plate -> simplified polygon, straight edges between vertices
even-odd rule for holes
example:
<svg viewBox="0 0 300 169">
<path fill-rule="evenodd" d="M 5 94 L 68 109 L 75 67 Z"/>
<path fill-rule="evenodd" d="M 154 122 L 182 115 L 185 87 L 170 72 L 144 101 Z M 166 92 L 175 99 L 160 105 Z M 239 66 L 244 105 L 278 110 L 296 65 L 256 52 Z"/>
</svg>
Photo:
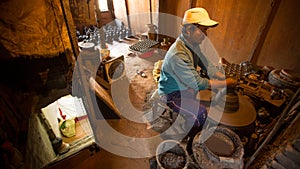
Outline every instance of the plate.
<svg viewBox="0 0 300 169">
<path fill-rule="evenodd" d="M 96 45 L 93 43 L 87 42 L 85 43 L 78 43 L 79 47 L 81 47 L 83 49 L 89 49 L 94 47 Z"/>
</svg>

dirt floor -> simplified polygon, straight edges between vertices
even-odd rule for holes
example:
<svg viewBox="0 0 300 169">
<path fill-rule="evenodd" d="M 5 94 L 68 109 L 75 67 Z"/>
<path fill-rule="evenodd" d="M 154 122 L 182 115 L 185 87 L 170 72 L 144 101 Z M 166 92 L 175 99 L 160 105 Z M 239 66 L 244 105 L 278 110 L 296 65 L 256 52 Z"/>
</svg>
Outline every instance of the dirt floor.
<svg viewBox="0 0 300 169">
<path fill-rule="evenodd" d="M 132 105 L 136 110 L 142 111 L 145 104 L 145 100 L 151 92 L 151 91 L 157 87 L 152 76 L 152 70 L 155 62 L 163 58 L 157 53 L 150 53 L 153 54 L 145 58 L 139 57 L 141 56 L 128 50 L 128 43 L 115 43 L 111 51 L 111 55 L 114 56 L 124 55 L 126 74 L 130 82 L 129 91 L 130 93 L 129 98 Z M 92 157 L 95 160 L 90 160 L 89 159 L 87 163 L 83 162 L 81 166 L 75 168 L 80 168 L 85 167 L 85 168 L 114 169 L 138 169 L 150 169 L 150 159 L 153 157 L 145 158 L 129 158 L 116 155 L 110 152 L 100 148 L 100 151 L 98 152 Z M 151 129 L 147 129 L 146 123 L 137 123 L 132 121 L 127 118 L 118 120 L 114 119 L 109 119 L 108 122 L 111 126 L 119 132 L 127 136 L 132 137 L 141 138 L 145 138 L 157 135 L 159 134 Z M 150 149 L 155 150 L 154 144 L 148 147 L 144 147 L 146 152 Z M 143 71 L 147 77 L 142 77 L 141 75 L 137 74 L 138 71 Z"/>
</svg>

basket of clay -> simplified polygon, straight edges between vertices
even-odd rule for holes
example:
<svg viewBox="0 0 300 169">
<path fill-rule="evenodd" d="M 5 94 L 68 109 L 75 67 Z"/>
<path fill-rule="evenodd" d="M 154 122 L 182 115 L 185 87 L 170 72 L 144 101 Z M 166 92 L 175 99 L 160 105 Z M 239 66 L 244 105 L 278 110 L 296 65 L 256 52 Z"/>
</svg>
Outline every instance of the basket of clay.
<svg viewBox="0 0 300 169">
<path fill-rule="evenodd" d="M 192 149 L 195 160 L 201 168 L 207 168 L 222 169 L 226 168 L 243 169 L 243 160 L 244 150 L 243 145 L 239 137 L 236 133 L 229 129 L 224 127 L 219 126 L 217 127 L 213 127 L 209 129 L 206 132 L 203 130 L 194 137 Z M 211 135 L 207 139 L 203 139 L 209 135 Z M 200 136 L 203 132 L 203 138 Z"/>
<path fill-rule="evenodd" d="M 166 140 L 161 143 L 158 146 L 156 150 L 156 160 L 160 168 L 161 167 L 163 169 L 187 169 L 188 165 L 188 154 L 183 145 L 179 142 L 175 140 Z"/>
</svg>

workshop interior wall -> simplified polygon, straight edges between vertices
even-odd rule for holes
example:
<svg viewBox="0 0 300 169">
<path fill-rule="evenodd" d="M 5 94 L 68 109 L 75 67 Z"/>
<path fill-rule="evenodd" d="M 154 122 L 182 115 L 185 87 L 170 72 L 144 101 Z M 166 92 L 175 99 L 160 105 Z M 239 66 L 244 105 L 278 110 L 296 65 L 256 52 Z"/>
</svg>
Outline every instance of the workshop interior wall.
<svg viewBox="0 0 300 169">
<path fill-rule="evenodd" d="M 158 12 L 158 0 L 150 0 L 152 1 L 146 0 L 129 0 L 125 1 L 125 2 L 127 6 L 127 12 L 129 16 L 129 23 L 133 33 L 136 34 L 142 34 L 146 32 L 147 32 L 147 28 L 146 24 L 150 24 L 151 22 L 157 26 L 158 18 L 157 14 Z M 119 6 L 119 3 L 114 3 L 115 5 L 113 6 Z M 149 15 L 152 10 L 152 16 Z M 125 21 L 125 24 L 127 20 L 122 19 Z M 113 1 L 117 1 L 119 0 L 115 0 Z M 151 2 L 151 7 L 150 5 Z"/>
<path fill-rule="evenodd" d="M 175 1 L 171 0 L 157 1 L 152 1 L 152 9 L 156 12 L 159 8 L 159 12 L 174 15 L 182 19 L 185 10 L 191 7 L 203 7 L 207 9 L 212 18 L 220 22 L 219 26 L 208 31 L 209 37 L 221 57 L 225 58 L 231 62 L 238 63 L 248 60 L 251 60 L 259 65 L 268 65 L 277 68 L 290 68 L 299 71 L 298 64 L 300 60 L 299 55 L 299 25 L 300 17 L 297 13 L 297 6 L 299 6 L 299 1 L 295 0 L 268 0 L 264 1 L 256 0 L 245 0 L 239 1 L 235 0 L 219 1 L 197 0 L 190 1 L 179 0 Z M 71 49 L 70 41 L 67 32 L 65 21 L 62 12 L 61 5 L 59 0 L 49 1 L 51 0 L 44 1 L 30 0 L 26 2 L 15 0 L 1 2 L 0 16 L 2 21 L 0 25 L 1 32 L 0 39 L 2 55 L 0 57 L 16 57 L 20 56 L 43 57 L 53 57 L 67 49 Z M 128 11 L 129 15 L 135 15 L 141 13 L 146 13 L 150 11 L 149 1 L 142 1 L 128 0 Z M 143 32 L 147 30 L 145 24 L 150 23 L 149 16 L 130 20 L 136 32 Z M 159 29 L 162 33 L 166 30 L 171 31 L 178 32 L 177 24 L 159 17 Z M 84 1 L 77 0 L 72 2 L 77 3 L 76 10 L 84 16 L 74 17 L 73 12 L 74 21 L 78 20 L 83 21 L 83 18 L 88 18 L 86 12 L 87 3 Z M 85 24 L 92 24 L 96 23 L 95 16 L 90 14 L 90 20 L 85 20 Z M 277 3 L 280 7 L 275 12 L 273 19 L 270 22 L 270 17 Z M 94 0 L 91 0 L 90 9 L 94 8 Z M 114 0 L 113 3 L 119 3 L 119 0 Z M 72 10 L 75 4 L 70 3 Z M 265 27 L 269 27 L 266 31 Z"/>
<path fill-rule="evenodd" d="M 117 4 L 118 5 L 114 5 L 114 9 L 115 17 L 123 22 L 125 25 L 126 26 L 128 27 L 127 9 L 126 8 L 126 1 L 122 0 L 113 0 L 113 4 Z"/>
<path fill-rule="evenodd" d="M 96 23 L 95 10 L 95 6 L 96 4 L 94 0 L 73 0 L 69 1 L 72 14 L 75 25 L 95 25 Z"/>
<path fill-rule="evenodd" d="M 295 0 L 267 0 L 263 1 L 259 0 L 231 0 L 221 1 L 199 0 L 187 1 L 179 0 L 175 1 L 171 0 L 160 1 L 159 11 L 161 12 L 170 14 L 182 18 L 185 10 L 191 7 L 203 7 L 207 9 L 212 19 L 219 21 L 219 25 L 215 28 L 208 30 L 208 36 L 214 46 L 219 54 L 219 56 L 224 58 L 233 63 L 240 63 L 244 61 L 252 61 L 252 62 L 262 66 L 267 65 L 276 68 L 283 68 L 292 69 L 299 72 L 298 66 L 300 62 L 299 51 L 300 35 L 299 37 L 300 16 L 297 8 L 299 5 L 299 1 Z M 180 24 L 165 20 L 164 18 L 160 18 L 160 30 L 170 30 L 175 29 Z M 179 31 L 174 30 L 174 34 Z"/>
<path fill-rule="evenodd" d="M 1 1 L 0 6 L 0 32 L 1 30 L 0 39 L 0 46 L 2 53 L 0 58 L 11 57 L 20 57 L 20 56 L 28 58 L 51 58 L 59 55 L 67 50 L 71 50 L 71 45 L 64 16 L 62 10 L 61 4 L 59 0 L 47 0 L 43 1 L 37 0 L 29 0 L 25 1 L 13 0 L 8 1 Z"/>
<path fill-rule="evenodd" d="M 226 58 L 228 61 L 236 63 L 241 63 L 239 62 L 250 60 L 254 50 L 255 50 L 258 39 L 259 40 L 261 32 L 271 10 L 271 6 L 272 0 L 267 0 L 263 1 L 257 0 L 244 0 L 240 1 L 234 0 L 221 1 L 217 1 L 197 0 L 194 7 L 202 7 L 206 8 L 212 19 L 218 20 L 219 25 L 215 28 L 208 30 L 208 36 L 214 45 L 220 56 Z"/>
<path fill-rule="evenodd" d="M 294 71 L 300 72 L 300 66 L 299 68 L 300 60 L 300 18 L 299 11 L 300 1 L 296 0 L 282 0 L 279 6 L 278 12 L 275 16 L 271 26 L 262 47 L 260 54 L 259 53 L 257 64 L 262 65 L 270 65 L 276 68 L 281 69 L 285 68 L 286 69 L 296 70 Z"/>
<path fill-rule="evenodd" d="M 159 18 L 159 25 L 158 30 L 160 37 L 159 35 L 159 40 L 162 40 L 162 38 L 166 37 L 166 36 L 170 38 L 171 42 L 172 40 L 173 42 L 180 33 L 180 28 L 181 20 L 183 17 L 185 10 L 189 9 L 191 6 L 192 1 L 190 0 L 178 0 L 174 1 L 170 0 L 167 0 L 163 1 L 159 1 L 159 12 L 162 13 Z"/>
</svg>

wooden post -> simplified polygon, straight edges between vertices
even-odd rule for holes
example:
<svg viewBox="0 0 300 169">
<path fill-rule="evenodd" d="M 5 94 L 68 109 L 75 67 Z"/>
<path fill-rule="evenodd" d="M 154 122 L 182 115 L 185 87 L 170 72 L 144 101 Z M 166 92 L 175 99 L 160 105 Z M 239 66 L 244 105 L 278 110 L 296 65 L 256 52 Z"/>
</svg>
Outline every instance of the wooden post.
<svg viewBox="0 0 300 169">
<path fill-rule="evenodd" d="M 249 59 L 252 63 L 256 64 L 260 53 L 263 45 L 266 39 L 266 37 L 269 31 L 275 16 L 277 12 L 280 5 L 281 0 L 274 0 L 271 5 L 272 7 L 267 18 L 263 24 L 262 23 L 262 27 L 261 25 L 262 31 L 258 33 L 255 43 L 255 45 L 253 51 L 252 51 Z"/>
</svg>

